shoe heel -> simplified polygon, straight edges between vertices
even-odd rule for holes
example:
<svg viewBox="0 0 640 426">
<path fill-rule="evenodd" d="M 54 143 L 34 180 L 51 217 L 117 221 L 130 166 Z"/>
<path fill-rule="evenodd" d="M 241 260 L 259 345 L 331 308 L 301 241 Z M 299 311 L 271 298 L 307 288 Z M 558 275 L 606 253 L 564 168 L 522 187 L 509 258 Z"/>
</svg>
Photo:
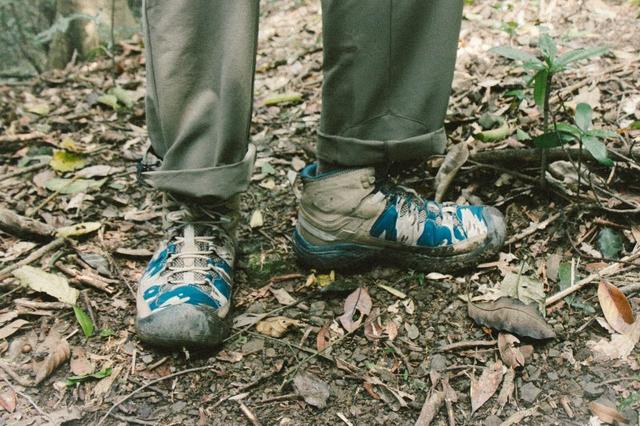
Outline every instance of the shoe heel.
<svg viewBox="0 0 640 426">
<path fill-rule="evenodd" d="M 294 243 L 293 248 L 300 262 L 309 267 L 316 268 L 322 270 L 341 270 L 348 269 L 363 265 L 375 257 L 380 250 L 360 245 L 348 243 L 341 243 L 316 245 L 308 242 L 296 228 L 293 235 Z"/>
</svg>

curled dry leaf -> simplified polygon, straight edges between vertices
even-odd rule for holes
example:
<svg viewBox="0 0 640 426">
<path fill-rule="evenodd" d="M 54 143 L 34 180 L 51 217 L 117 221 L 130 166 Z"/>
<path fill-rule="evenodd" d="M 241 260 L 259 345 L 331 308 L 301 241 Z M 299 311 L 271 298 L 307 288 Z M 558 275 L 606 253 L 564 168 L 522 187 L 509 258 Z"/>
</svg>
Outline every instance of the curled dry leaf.
<svg viewBox="0 0 640 426">
<path fill-rule="evenodd" d="M 614 408 L 598 402 L 597 401 L 593 401 L 589 403 L 589 408 L 591 412 L 599 418 L 602 422 L 610 424 L 627 424 L 629 423 L 628 419 L 623 416 L 618 410 Z"/>
<path fill-rule="evenodd" d="M 50 375 L 61 365 L 69 359 L 71 352 L 68 342 L 64 339 L 60 339 L 57 343 L 51 350 L 46 358 L 37 366 L 35 382 L 36 385 L 40 383 Z"/>
<path fill-rule="evenodd" d="M 592 341 L 588 341 L 587 344 L 594 354 L 594 358 L 597 360 L 602 360 L 625 359 L 632 353 L 636 345 L 640 340 L 640 319 L 637 319 L 624 334 L 620 334 L 616 333 L 611 336 L 611 341 L 603 338 L 596 342 Z"/>
<path fill-rule="evenodd" d="M 469 156 L 468 146 L 463 142 L 452 147 L 447 154 L 436 175 L 434 184 L 435 190 L 435 201 L 440 202 L 442 201 L 450 185 L 458 171 L 467 160 Z"/>
<path fill-rule="evenodd" d="M 269 336 L 278 338 L 283 336 L 292 325 L 299 325 L 300 321 L 289 318 L 282 316 L 278 316 L 265 319 L 257 323 L 256 330 L 260 333 Z"/>
<path fill-rule="evenodd" d="M 388 336 L 389 340 L 392 341 L 397 337 L 398 333 L 398 326 L 394 320 L 391 320 L 385 324 L 385 331 Z"/>
<path fill-rule="evenodd" d="M 46 272 L 43 270 L 29 266 L 24 266 L 12 272 L 15 277 L 19 279 L 22 285 L 32 288 L 33 290 L 46 293 L 69 305 L 74 305 L 79 295 L 79 291 L 69 286 L 67 279 L 64 277 Z"/>
<path fill-rule="evenodd" d="M 364 326 L 364 331 L 365 337 L 370 340 L 376 340 L 382 338 L 385 328 L 381 321 L 379 308 L 374 308 L 368 317 L 365 321 Z"/>
<path fill-rule="evenodd" d="M 548 325 L 533 305 L 526 305 L 518 300 L 507 297 L 503 297 L 493 302 L 481 303 L 468 303 L 468 314 L 476 323 L 499 330 L 504 330 L 521 336 L 525 336 L 537 339 L 547 339 L 556 337 L 554 330 Z"/>
<path fill-rule="evenodd" d="M 498 336 L 498 348 L 502 360 L 507 367 L 514 368 L 524 366 L 525 361 L 524 357 L 519 348 L 515 346 L 516 343 L 520 343 L 520 340 L 516 337 L 509 333 L 504 332 L 500 332 Z"/>
<path fill-rule="evenodd" d="M 363 318 L 371 312 L 372 306 L 372 301 L 366 288 L 358 288 L 346 298 L 344 308 L 344 314 L 339 317 L 340 322 L 347 332 L 353 332 L 362 324 Z M 357 319 L 353 319 L 357 314 Z"/>
<path fill-rule="evenodd" d="M 0 328 L 0 339 L 5 339 L 13 334 L 19 330 L 23 326 L 30 322 L 22 319 L 18 319 Z"/>
<path fill-rule="evenodd" d="M 625 295 L 615 286 L 606 282 L 601 281 L 598 288 L 598 299 L 606 320 L 613 329 L 619 333 L 624 334 L 630 329 L 634 321 L 634 318 L 631 306 Z"/>
<path fill-rule="evenodd" d="M 472 413 L 478 410 L 483 404 L 487 402 L 496 391 L 502 380 L 505 370 L 504 366 L 501 361 L 497 361 L 484 370 L 480 377 L 477 381 L 472 378 L 470 393 L 472 409 Z"/>
<path fill-rule="evenodd" d="M 327 401 L 330 395 L 330 390 L 328 385 L 314 374 L 302 371 L 298 373 L 293 380 L 293 386 L 296 393 L 304 398 L 305 402 L 313 406 L 321 409 L 326 407 Z"/>
<path fill-rule="evenodd" d="M 329 346 L 330 342 L 329 331 L 329 327 L 328 325 L 324 325 L 320 330 L 316 338 L 316 347 L 319 352 L 324 350 Z"/>
<path fill-rule="evenodd" d="M 378 378 L 373 376 L 365 376 L 365 385 L 369 386 L 370 386 L 373 392 L 368 392 L 375 398 L 374 394 L 376 395 L 381 399 L 394 411 L 398 411 L 400 408 L 409 406 L 407 400 L 413 401 L 416 397 L 412 395 L 387 385 Z"/>
</svg>

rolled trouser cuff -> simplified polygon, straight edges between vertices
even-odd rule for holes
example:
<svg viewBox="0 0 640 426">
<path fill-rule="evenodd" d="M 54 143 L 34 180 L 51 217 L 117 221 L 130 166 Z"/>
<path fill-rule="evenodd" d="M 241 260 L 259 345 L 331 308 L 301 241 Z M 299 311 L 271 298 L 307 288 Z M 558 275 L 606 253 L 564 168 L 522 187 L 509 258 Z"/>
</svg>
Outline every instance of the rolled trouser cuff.
<svg viewBox="0 0 640 426">
<path fill-rule="evenodd" d="M 256 155 L 255 145 L 249 144 L 247 152 L 242 160 L 236 163 L 206 168 L 175 170 L 163 170 L 162 164 L 157 170 L 142 172 L 143 178 L 159 190 L 191 198 L 197 198 L 221 200 L 226 200 L 246 190 L 250 182 Z"/>
<path fill-rule="evenodd" d="M 447 140 L 444 127 L 435 131 L 399 140 L 371 140 L 325 134 L 319 130 L 318 135 L 317 155 L 320 160 L 344 166 L 367 166 L 384 163 L 410 161 L 426 158 L 430 156 L 444 153 Z"/>
</svg>

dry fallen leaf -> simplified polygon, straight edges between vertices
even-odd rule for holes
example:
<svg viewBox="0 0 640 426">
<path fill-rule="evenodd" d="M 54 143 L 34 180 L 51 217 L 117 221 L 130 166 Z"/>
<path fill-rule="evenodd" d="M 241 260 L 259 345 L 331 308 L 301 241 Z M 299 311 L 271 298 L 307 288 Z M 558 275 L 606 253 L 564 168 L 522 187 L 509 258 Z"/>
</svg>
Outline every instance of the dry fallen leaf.
<svg viewBox="0 0 640 426">
<path fill-rule="evenodd" d="M 477 381 L 472 378 L 470 393 L 472 409 L 472 413 L 478 410 L 483 404 L 487 402 L 496 391 L 501 382 L 505 372 L 505 368 L 501 361 L 497 361 L 485 369 Z"/>
<path fill-rule="evenodd" d="M 13 275 L 20 280 L 21 284 L 29 287 L 36 291 L 44 292 L 56 298 L 62 302 L 72 305 L 75 304 L 79 295 L 79 291 L 69 286 L 67 279 L 59 275 L 48 273 L 40 269 L 29 266 L 25 266 L 13 271 Z"/>
<path fill-rule="evenodd" d="M 61 365 L 69 359 L 71 352 L 68 342 L 64 339 L 59 339 L 57 343 L 51 349 L 48 355 L 38 366 L 36 370 L 36 374 L 35 383 L 36 385 L 40 383 L 50 375 Z"/>
<path fill-rule="evenodd" d="M 363 318 L 371 312 L 372 302 L 370 297 L 366 288 L 358 288 L 346 298 L 344 306 L 344 314 L 339 317 L 340 322 L 347 332 L 353 332 L 361 325 Z M 354 316 L 359 313 L 358 317 L 354 321 Z"/>
<path fill-rule="evenodd" d="M 531 305 L 526 305 L 518 300 L 507 297 L 503 297 L 494 302 L 480 303 L 468 303 L 468 314 L 476 323 L 499 330 L 504 330 L 522 336 L 531 337 L 537 339 L 545 339 L 557 337 L 555 333 L 552 329 L 541 316 L 535 306 Z"/>
<path fill-rule="evenodd" d="M 613 334 L 610 340 L 603 338 L 596 342 L 592 341 L 586 342 L 594 354 L 596 360 L 603 360 L 626 359 L 633 351 L 640 338 L 640 320 L 638 318 L 625 334 Z"/>
<path fill-rule="evenodd" d="M 438 413 L 443 404 L 445 400 L 445 392 L 441 391 L 435 391 L 426 399 L 424 403 L 419 416 L 414 426 L 429 426 Z"/>
<path fill-rule="evenodd" d="M 72 355 L 70 363 L 70 369 L 73 374 L 79 376 L 92 373 L 95 367 L 87 357 L 85 349 L 81 347 L 75 346 L 72 349 Z"/>
<path fill-rule="evenodd" d="M 516 337 L 509 333 L 504 332 L 500 332 L 498 336 L 498 348 L 502 360 L 507 367 L 515 368 L 517 367 L 524 366 L 524 355 L 521 353 L 519 348 L 515 346 L 516 343 L 520 343 L 520 340 Z"/>
<path fill-rule="evenodd" d="M 330 390 L 328 385 L 314 374 L 302 371 L 298 373 L 293 380 L 293 386 L 296 393 L 304 398 L 305 402 L 313 406 L 321 409 L 325 407 L 330 394 Z"/>
<path fill-rule="evenodd" d="M 629 330 L 634 321 L 634 318 L 631 306 L 625 295 L 615 286 L 606 282 L 601 281 L 598 288 L 598 299 L 605 318 L 611 327 L 619 333 L 623 334 Z"/>
<path fill-rule="evenodd" d="M 296 303 L 296 299 L 293 297 L 284 289 L 283 288 L 277 289 L 270 288 L 271 293 L 272 293 L 278 302 L 283 305 L 291 305 L 295 303 Z"/>
<path fill-rule="evenodd" d="M 382 338 L 385 329 L 381 321 L 379 308 L 374 308 L 368 317 L 365 321 L 364 326 L 364 331 L 365 337 L 370 340 L 374 340 Z"/>
<path fill-rule="evenodd" d="M 262 320 L 256 324 L 256 329 L 259 333 L 273 337 L 277 338 L 281 337 L 286 333 L 290 326 L 295 325 L 299 325 L 300 321 L 289 318 L 282 316 L 275 316 L 277 317 L 272 317 Z"/>
<path fill-rule="evenodd" d="M 589 402 L 589 408 L 593 414 L 597 416 L 602 422 L 610 424 L 626 424 L 629 422 L 619 411 L 612 407 L 603 404 L 596 401 Z"/>
<path fill-rule="evenodd" d="M 0 393 L 0 406 L 8 412 L 12 413 L 15 409 L 17 401 L 16 398 L 16 394 L 13 389 L 9 389 L 4 392 Z"/>
<path fill-rule="evenodd" d="M 0 329 L 0 340 L 5 339 L 13 334 L 17 331 L 23 326 L 29 323 L 29 321 L 18 319 L 8 324 Z"/>
</svg>

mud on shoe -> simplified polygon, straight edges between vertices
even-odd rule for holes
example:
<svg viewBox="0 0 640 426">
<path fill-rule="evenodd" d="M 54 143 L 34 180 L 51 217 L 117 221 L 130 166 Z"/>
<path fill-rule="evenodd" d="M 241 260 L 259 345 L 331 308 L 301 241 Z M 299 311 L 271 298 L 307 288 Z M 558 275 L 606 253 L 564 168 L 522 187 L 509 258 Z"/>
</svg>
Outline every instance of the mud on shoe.
<svg viewBox="0 0 640 426">
<path fill-rule="evenodd" d="M 424 200 L 412 191 L 396 186 L 388 186 L 377 178 L 375 168 L 344 169 L 318 174 L 316 164 L 311 164 L 301 171 L 303 189 L 296 229 L 294 233 L 294 249 L 299 259 L 308 266 L 323 269 L 344 269 L 365 265 L 375 266 L 380 263 L 392 263 L 401 267 L 430 272 L 449 272 L 474 265 L 497 254 L 504 243 L 506 232 L 504 218 L 496 208 L 485 206 L 465 206 Z"/>
<path fill-rule="evenodd" d="M 215 208 L 177 202 L 166 194 L 167 200 L 164 217 L 166 237 L 149 263 L 140 280 L 137 293 L 136 332 L 143 342 L 166 347 L 212 347 L 220 345 L 230 330 L 227 318 L 230 309 L 233 280 L 233 269 L 235 258 L 235 228 L 238 217 L 237 200 Z"/>
</svg>

